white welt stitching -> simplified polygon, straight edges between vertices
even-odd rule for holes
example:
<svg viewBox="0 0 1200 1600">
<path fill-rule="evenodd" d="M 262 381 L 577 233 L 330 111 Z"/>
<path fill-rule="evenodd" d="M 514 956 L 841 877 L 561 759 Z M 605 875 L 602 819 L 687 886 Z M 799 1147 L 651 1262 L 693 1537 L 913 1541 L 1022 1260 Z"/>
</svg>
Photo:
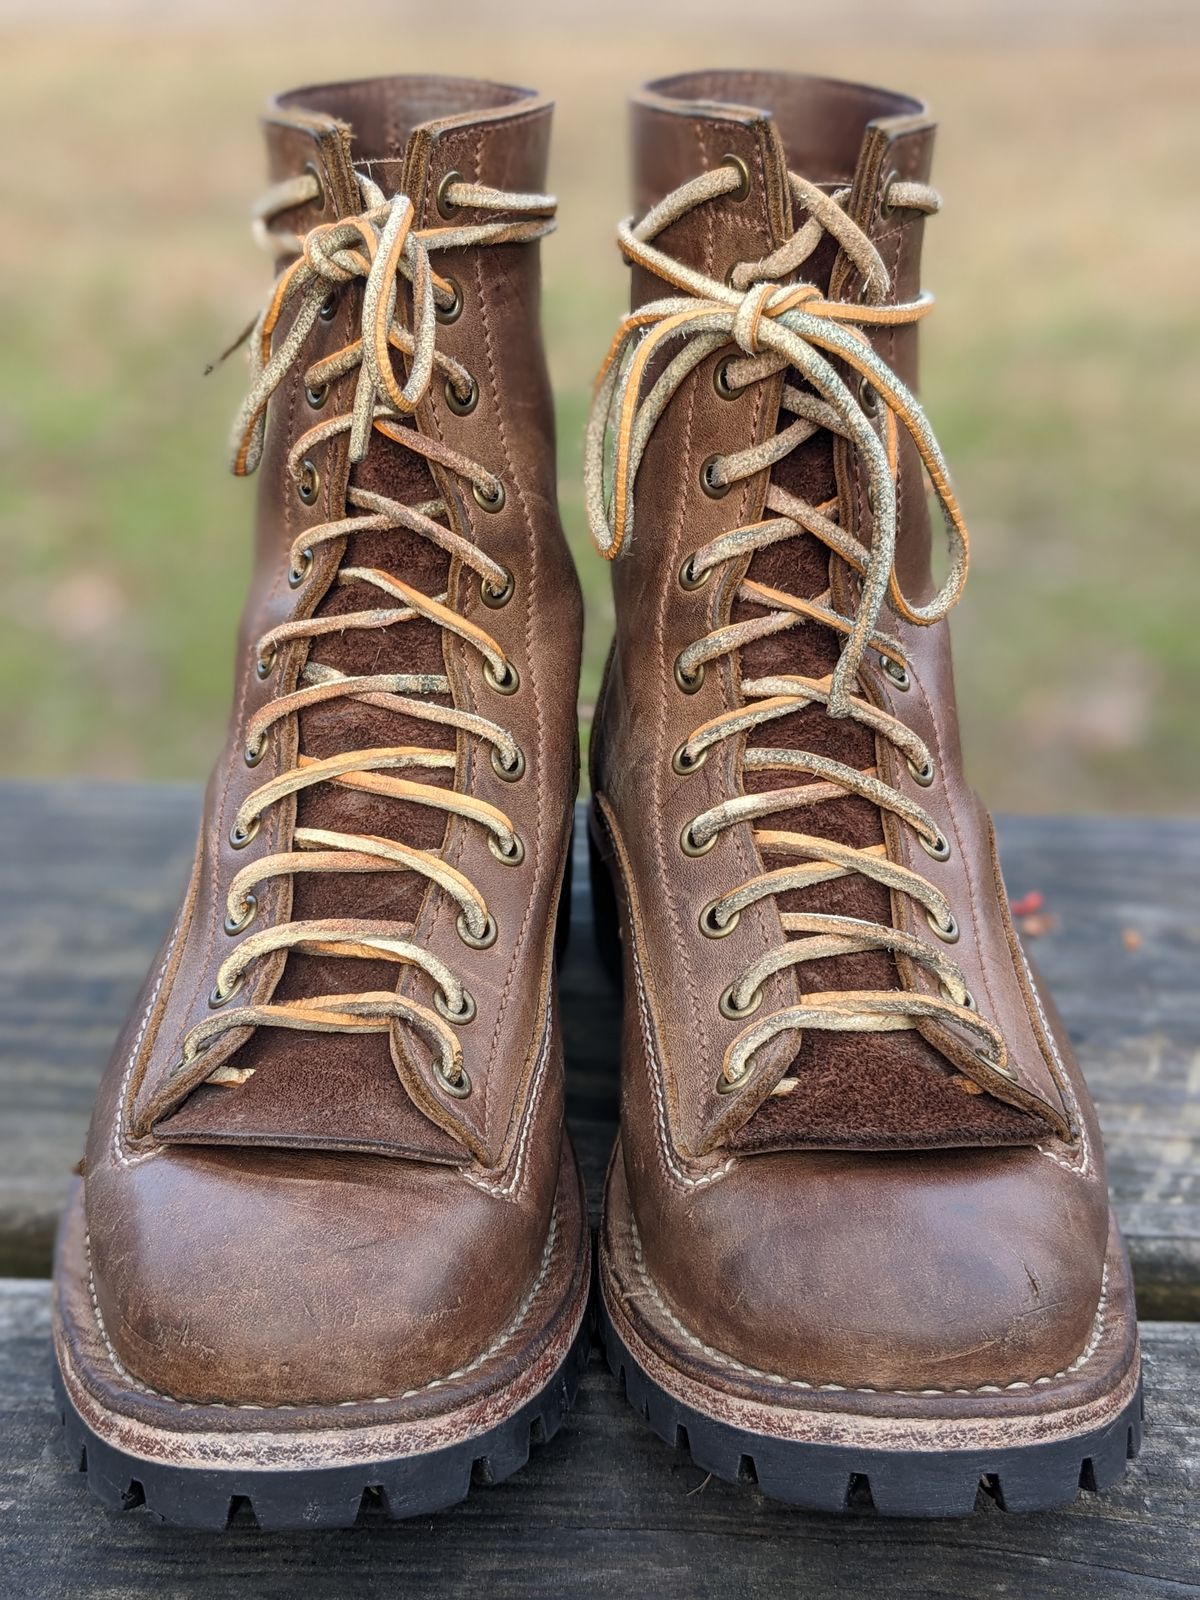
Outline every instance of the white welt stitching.
<svg viewBox="0 0 1200 1600">
<path fill-rule="evenodd" d="M 90 1247 L 90 1235 L 85 1235 L 89 1293 L 97 1326 L 114 1370 L 124 1382 L 141 1392 L 191 1408 L 249 1411 L 288 1411 L 302 1409 L 351 1408 L 362 1405 L 383 1405 L 406 1399 L 453 1382 L 474 1372 L 499 1352 L 515 1335 L 526 1318 L 550 1271 L 558 1229 L 557 1207 L 552 1210 L 546 1243 L 539 1271 L 514 1316 L 490 1346 L 460 1368 L 396 1395 L 333 1402 L 286 1403 L 266 1405 L 184 1400 L 161 1392 L 141 1382 L 121 1363 L 109 1338 L 99 1306 L 95 1286 Z"/>
<path fill-rule="evenodd" d="M 692 1346 L 723 1366 L 746 1375 L 802 1390 L 827 1392 L 876 1393 L 920 1396 L 977 1394 L 1027 1390 L 1065 1377 L 1081 1369 L 1093 1356 L 1103 1337 L 1108 1299 L 1108 1267 L 1104 1268 L 1098 1305 L 1089 1338 L 1079 1356 L 1066 1367 L 1050 1376 L 1004 1384 L 986 1383 L 973 1388 L 952 1388 L 890 1389 L 874 1386 L 846 1386 L 833 1383 L 819 1383 L 791 1378 L 744 1364 L 703 1342 L 667 1306 L 647 1270 L 636 1226 L 631 1219 L 629 1226 L 637 1270 L 647 1291 L 665 1318 Z"/>
</svg>

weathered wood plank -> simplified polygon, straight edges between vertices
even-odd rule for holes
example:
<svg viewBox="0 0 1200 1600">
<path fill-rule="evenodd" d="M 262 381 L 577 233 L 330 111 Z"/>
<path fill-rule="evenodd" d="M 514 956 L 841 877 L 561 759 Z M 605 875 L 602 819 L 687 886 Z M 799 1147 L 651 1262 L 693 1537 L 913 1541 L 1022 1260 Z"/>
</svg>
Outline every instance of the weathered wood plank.
<svg viewBox="0 0 1200 1600">
<path fill-rule="evenodd" d="M 1019 1517 L 988 1507 L 963 1523 L 885 1522 L 868 1515 L 840 1519 L 796 1513 L 764 1501 L 757 1491 L 713 1481 L 658 1441 L 626 1404 L 597 1359 L 586 1375 L 577 1409 L 554 1442 L 534 1451 L 527 1468 L 506 1484 L 475 1491 L 465 1505 L 433 1519 L 314 1535 L 264 1534 L 249 1526 L 213 1536 L 160 1529 L 142 1511 L 115 1517 L 94 1503 L 65 1456 L 48 1384 L 48 1287 L 29 1280 L 0 1284 L 0 1568 L 2 1592 L 34 1599 L 83 1594 L 126 1599 L 244 1595 L 266 1600 L 366 1594 L 528 1600 L 654 1594 L 658 1600 L 777 1600 L 786 1595 L 1016 1596 L 1057 1600 L 1200 1594 L 1200 1555 L 1194 1521 L 1200 1414 L 1195 1382 L 1200 1326 L 1149 1323 L 1145 1328 L 1148 1426 L 1142 1455 L 1119 1487 L 1060 1512 Z"/>
<path fill-rule="evenodd" d="M 1200 1318 L 1200 923 L 1200 822 L 1128 819 L 1004 818 L 1001 834 L 1010 890 L 1017 897 L 1037 888 L 1056 927 L 1032 945 L 1077 1044 L 1105 1124 L 1112 1186 L 1133 1254 L 1143 1315 Z M 199 798 L 191 787 L 88 784 L 0 785 L 0 1250 L 0 1272 L 41 1274 L 47 1267 L 54 1219 L 82 1138 L 98 1071 L 174 906 L 191 850 Z M 578 831 L 571 938 L 562 982 L 570 1116 L 595 1208 L 616 1119 L 617 1001 L 595 958 L 588 919 L 586 854 Z"/>
</svg>

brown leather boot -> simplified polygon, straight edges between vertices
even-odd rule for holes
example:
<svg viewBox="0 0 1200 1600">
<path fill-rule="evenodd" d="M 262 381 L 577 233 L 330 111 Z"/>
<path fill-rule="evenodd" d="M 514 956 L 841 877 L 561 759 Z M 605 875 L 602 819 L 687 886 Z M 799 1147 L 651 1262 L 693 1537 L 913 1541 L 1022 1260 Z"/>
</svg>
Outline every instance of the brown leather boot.
<svg viewBox="0 0 1200 1600">
<path fill-rule="evenodd" d="M 271 105 L 265 118 L 271 185 L 258 211 L 258 233 L 280 262 L 273 295 L 250 340 L 253 381 L 233 442 L 235 470 L 261 475 L 257 562 L 240 638 L 234 717 L 209 789 L 191 885 L 104 1078 L 87 1146 L 85 1181 L 64 1217 L 58 1253 L 55 1338 L 67 1430 L 102 1498 L 196 1526 L 221 1526 L 240 1497 L 271 1527 L 352 1523 L 367 1490 L 394 1516 L 431 1512 L 522 1465 L 534 1436 L 552 1433 L 574 1390 L 589 1277 L 589 1246 L 579 1178 L 563 1125 L 562 1057 L 554 991 L 555 930 L 577 782 L 576 698 L 582 605 L 556 512 L 552 410 L 539 333 L 539 244 L 555 212 L 544 188 L 551 105 L 528 92 L 476 81 L 398 78 L 300 90 Z"/>
<path fill-rule="evenodd" d="M 981 1486 L 1009 1509 L 1048 1506 L 1115 1479 L 1139 1440 L 1139 1353 L 1128 1262 L 1109 1210 L 1097 1122 L 1068 1043 L 1014 936 L 988 818 L 962 776 L 945 617 L 966 577 L 966 536 L 937 445 L 915 399 L 921 234 L 939 199 L 928 185 L 933 125 L 921 103 L 877 89 L 771 73 L 697 73 L 653 85 L 633 108 L 637 218 L 621 229 L 635 303 L 603 372 L 588 449 L 592 527 L 612 565 L 618 630 L 594 731 L 594 841 L 615 886 L 625 969 L 623 1121 L 607 1192 L 600 1274 L 610 1362 L 657 1431 L 721 1477 L 756 1479 L 767 1495 L 827 1510 L 864 1500 L 894 1514 L 968 1513 Z M 949 575 L 940 588 L 931 575 L 927 484 L 950 539 Z"/>
</svg>

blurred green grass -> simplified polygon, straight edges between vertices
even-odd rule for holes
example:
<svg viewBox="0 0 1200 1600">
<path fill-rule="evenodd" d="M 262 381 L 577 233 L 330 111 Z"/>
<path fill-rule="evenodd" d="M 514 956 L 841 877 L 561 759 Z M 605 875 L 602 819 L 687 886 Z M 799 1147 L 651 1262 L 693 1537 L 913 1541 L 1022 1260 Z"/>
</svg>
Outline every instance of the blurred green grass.
<svg viewBox="0 0 1200 1600">
<path fill-rule="evenodd" d="M 624 203 L 623 93 L 642 76 L 695 64 L 734 64 L 719 13 L 693 15 L 681 48 L 682 3 L 661 5 L 628 48 L 619 20 L 517 0 L 497 35 L 481 2 L 463 6 L 452 56 L 435 23 L 399 24 L 391 12 L 362 0 L 341 12 L 342 28 L 305 5 L 238 15 L 197 4 L 74 23 L 8 23 L 1 38 L 0 177 L 19 223 L 0 236 L 6 334 L 0 344 L 0 517 L 5 567 L 0 592 L 0 740 L 8 773 L 165 777 L 202 775 L 221 737 L 232 670 L 233 634 L 248 564 L 253 492 L 224 471 L 224 443 L 242 375 L 235 360 L 205 379 L 203 367 L 256 308 L 265 274 L 243 222 L 261 178 L 255 116 L 269 89 L 366 71 L 447 67 L 542 85 L 560 101 L 554 176 L 561 230 L 546 248 L 546 325 L 558 398 L 562 505 L 589 601 L 583 706 L 590 707 L 612 620 L 606 572 L 586 544 L 580 484 L 581 437 L 594 366 L 606 347 L 624 289 L 610 230 Z M 1091 23 L 1045 29 L 1030 11 L 1015 32 L 998 30 L 992 8 L 965 4 L 914 28 L 867 0 L 854 8 L 864 30 L 806 21 L 802 46 L 784 8 L 759 0 L 737 62 L 767 61 L 880 81 L 930 96 L 943 121 L 937 176 L 947 207 L 930 225 L 926 280 L 942 302 L 926 331 L 924 395 L 974 530 L 973 578 L 953 624 L 970 773 L 994 805 L 1028 809 L 1193 809 L 1200 776 L 1196 421 L 1200 413 L 1199 221 L 1186 205 L 1200 154 L 1191 61 L 1200 26 L 1188 13 L 1156 30 L 1145 6 L 1099 5 Z"/>
</svg>

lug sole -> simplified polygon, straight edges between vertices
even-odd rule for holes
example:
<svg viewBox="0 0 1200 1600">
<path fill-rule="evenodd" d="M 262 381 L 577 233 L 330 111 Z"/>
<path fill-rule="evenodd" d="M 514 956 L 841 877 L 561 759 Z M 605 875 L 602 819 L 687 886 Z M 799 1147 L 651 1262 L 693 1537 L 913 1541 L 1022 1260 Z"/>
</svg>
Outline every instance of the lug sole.
<svg viewBox="0 0 1200 1600">
<path fill-rule="evenodd" d="M 130 1454 L 97 1433 L 77 1412 L 56 1364 L 53 1374 L 55 1395 L 70 1457 L 87 1477 L 89 1489 L 107 1508 L 120 1512 L 142 1507 L 154 1519 L 170 1525 L 214 1531 L 251 1518 L 263 1529 L 292 1530 L 350 1527 L 361 1514 L 395 1520 L 434 1514 L 464 1501 L 473 1486 L 499 1484 L 526 1464 L 532 1447 L 553 1438 L 574 1402 L 591 1343 L 590 1317 L 584 1319 L 560 1368 L 543 1389 L 505 1420 L 483 1433 L 437 1451 L 357 1464 L 277 1471 L 238 1467 L 218 1470 L 175 1465 Z"/>
<path fill-rule="evenodd" d="M 1081 1490 L 1101 1492 L 1119 1480 L 1142 1444 L 1143 1402 L 1139 1363 L 1131 1392 L 1111 1419 L 1087 1431 L 1017 1446 L 992 1445 L 977 1449 L 905 1450 L 794 1439 L 749 1431 L 709 1415 L 671 1393 L 647 1373 L 616 1326 L 606 1303 L 602 1277 L 597 1320 L 609 1368 L 622 1386 L 627 1400 L 666 1444 L 686 1451 L 697 1468 L 729 1482 L 756 1485 L 766 1497 L 806 1510 L 833 1513 L 873 1511 L 885 1517 L 962 1517 L 989 1502 L 1010 1513 L 1046 1510 L 1073 1502 Z"/>
</svg>

